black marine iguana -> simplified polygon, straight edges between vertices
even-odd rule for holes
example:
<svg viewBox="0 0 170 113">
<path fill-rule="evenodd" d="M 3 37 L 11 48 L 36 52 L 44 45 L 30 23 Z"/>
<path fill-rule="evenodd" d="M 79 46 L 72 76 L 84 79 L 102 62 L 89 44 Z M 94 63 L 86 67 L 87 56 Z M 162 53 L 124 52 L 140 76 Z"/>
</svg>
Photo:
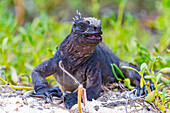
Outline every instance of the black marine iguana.
<svg viewBox="0 0 170 113">
<path fill-rule="evenodd" d="M 139 87 L 140 77 L 135 71 L 126 69 L 122 69 L 120 65 L 122 63 L 128 66 L 135 67 L 129 63 L 123 61 L 118 58 L 102 41 L 102 36 L 101 25 L 100 20 L 93 17 L 82 18 L 79 12 L 77 19 L 76 17 L 71 32 L 64 40 L 60 45 L 58 49 L 53 57 L 43 62 L 34 68 L 31 75 L 35 91 L 37 95 L 44 95 L 50 98 L 50 95 L 55 96 L 61 97 L 63 92 L 58 88 L 50 88 L 45 77 L 49 76 L 53 74 L 58 82 L 63 86 L 65 90 L 72 92 L 67 94 L 66 95 L 64 101 L 66 108 L 70 108 L 77 103 L 77 92 L 73 92 L 79 86 L 70 77 L 60 69 L 59 65 L 59 61 L 62 61 L 64 68 L 70 73 L 86 88 L 87 94 L 87 99 L 89 100 L 96 99 L 100 96 L 101 86 L 103 84 L 117 82 L 113 75 L 112 70 L 110 64 L 116 64 L 122 71 L 125 76 L 130 79 L 133 84 L 137 86 L 138 95 L 145 92 L 146 90 Z M 120 77 L 117 72 L 118 77 Z M 65 76 L 62 75 L 65 74 Z"/>
</svg>

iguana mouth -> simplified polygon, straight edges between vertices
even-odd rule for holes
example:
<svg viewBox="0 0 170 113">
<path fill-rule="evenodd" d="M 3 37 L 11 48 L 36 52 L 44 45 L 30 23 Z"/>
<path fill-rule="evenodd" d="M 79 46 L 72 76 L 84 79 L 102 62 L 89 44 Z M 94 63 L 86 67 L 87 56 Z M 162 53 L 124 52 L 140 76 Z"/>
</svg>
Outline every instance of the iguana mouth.
<svg viewBox="0 0 170 113">
<path fill-rule="evenodd" d="M 102 38 L 101 35 L 97 34 L 99 35 L 88 35 L 87 38 L 92 39 L 101 39 Z"/>
<path fill-rule="evenodd" d="M 102 36 L 102 31 L 98 32 L 94 32 L 90 33 L 83 33 L 86 38 L 96 40 L 101 40 L 102 38 L 101 34 Z"/>
</svg>

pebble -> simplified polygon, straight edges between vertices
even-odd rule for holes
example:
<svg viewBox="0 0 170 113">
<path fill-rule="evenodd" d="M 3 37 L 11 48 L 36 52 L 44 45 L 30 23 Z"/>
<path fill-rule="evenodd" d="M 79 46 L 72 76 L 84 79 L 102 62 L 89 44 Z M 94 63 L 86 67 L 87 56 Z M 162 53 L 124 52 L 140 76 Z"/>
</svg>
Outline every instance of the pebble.
<svg viewBox="0 0 170 113">
<path fill-rule="evenodd" d="M 34 108 L 34 106 L 30 106 L 30 108 Z"/>
<path fill-rule="evenodd" d="M 97 105 L 93 107 L 95 108 L 94 109 L 97 111 L 99 110 L 99 106 Z"/>
<path fill-rule="evenodd" d="M 23 105 L 18 106 L 21 107 L 23 107 Z"/>
<path fill-rule="evenodd" d="M 43 108 L 39 107 L 38 108 L 39 110 L 43 110 Z"/>
</svg>

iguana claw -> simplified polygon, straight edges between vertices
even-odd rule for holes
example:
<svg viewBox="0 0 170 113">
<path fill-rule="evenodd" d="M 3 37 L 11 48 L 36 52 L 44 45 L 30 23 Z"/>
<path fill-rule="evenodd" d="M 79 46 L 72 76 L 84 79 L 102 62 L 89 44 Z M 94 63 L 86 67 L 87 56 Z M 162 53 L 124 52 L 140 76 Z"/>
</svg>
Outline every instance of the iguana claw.
<svg viewBox="0 0 170 113">
<path fill-rule="evenodd" d="M 52 100 L 52 96 L 61 97 L 63 94 L 60 89 L 56 87 L 54 88 L 46 87 L 48 88 L 44 88 L 39 90 L 35 93 L 35 95 L 43 95 L 45 96 L 40 98 L 42 98 L 46 100 L 47 100 L 47 98 L 51 101 L 49 102 L 54 102 Z M 33 95 L 34 95 L 34 94 L 33 94 Z"/>
</svg>

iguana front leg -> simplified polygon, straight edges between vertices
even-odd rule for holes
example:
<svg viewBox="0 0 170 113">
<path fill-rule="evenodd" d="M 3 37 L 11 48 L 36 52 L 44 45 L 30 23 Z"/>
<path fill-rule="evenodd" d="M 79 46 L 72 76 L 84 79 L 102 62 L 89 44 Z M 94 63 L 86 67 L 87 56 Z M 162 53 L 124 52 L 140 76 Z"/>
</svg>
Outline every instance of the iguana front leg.
<svg viewBox="0 0 170 113">
<path fill-rule="evenodd" d="M 88 69 L 86 73 L 87 77 L 86 86 L 87 100 L 97 99 L 98 98 L 100 94 L 102 81 L 101 78 L 101 73 L 98 66 L 92 66 L 89 68 Z M 77 95 L 78 93 L 76 92 L 72 92 L 74 93 L 69 93 L 65 96 L 64 101 L 64 103 L 67 109 L 70 109 L 73 105 L 77 104 Z"/>
<path fill-rule="evenodd" d="M 43 95 L 47 96 L 52 102 L 51 96 L 49 95 L 61 97 L 62 95 L 62 93 L 60 89 L 58 88 L 50 88 L 46 79 L 44 78 L 51 75 L 55 73 L 55 71 L 56 73 L 58 68 L 57 63 L 57 59 L 58 58 L 54 57 L 52 58 L 51 58 L 43 62 L 34 68 L 31 75 L 32 76 L 32 80 L 34 87 L 34 89 L 37 95 Z"/>
</svg>

